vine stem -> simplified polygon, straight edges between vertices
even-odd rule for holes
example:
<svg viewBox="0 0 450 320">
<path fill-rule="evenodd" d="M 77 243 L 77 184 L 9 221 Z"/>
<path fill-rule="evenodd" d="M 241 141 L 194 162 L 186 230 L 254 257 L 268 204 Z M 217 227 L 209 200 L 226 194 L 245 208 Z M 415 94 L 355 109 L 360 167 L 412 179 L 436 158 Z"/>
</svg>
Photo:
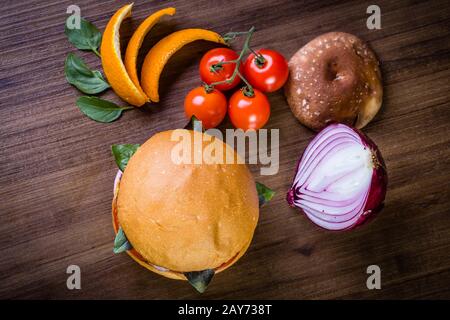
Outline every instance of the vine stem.
<svg viewBox="0 0 450 320">
<path fill-rule="evenodd" d="M 226 42 L 228 43 L 232 41 L 237 37 L 239 36 L 248 34 L 248 31 L 244 31 L 246 32 L 230 32 L 224 35 L 224 37 L 223 37 L 225 41 Z"/>
<path fill-rule="evenodd" d="M 223 65 L 226 64 L 236 63 L 238 61 L 236 60 L 228 60 L 226 61 L 221 61 L 215 64 L 210 67 L 210 72 L 216 72 L 220 70 L 221 70 Z"/>
<path fill-rule="evenodd" d="M 254 96 L 254 92 L 253 88 L 250 84 L 245 78 L 239 71 L 240 66 L 242 61 L 242 59 L 247 52 L 252 51 L 249 44 L 252 36 L 255 30 L 255 26 L 252 26 L 249 31 L 245 32 L 237 32 L 229 33 L 223 37 L 225 37 L 228 39 L 234 39 L 238 35 L 247 35 L 242 49 L 237 59 L 229 61 L 222 61 L 216 64 L 215 64 L 210 68 L 214 69 L 219 68 L 224 64 L 229 63 L 236 63 L 235 68 L 231 77 L 225 80 L 221 81 L 214 82 L 210 84 L 205 84 L 205 91 L 209 92 L 213 90 L 214 86 L 226 83 L 232 83 L 238 75 L 242 79 L 245 84 L 247 88 L 244 92 L 245 95 L 250 97 Z"/>
</svg>

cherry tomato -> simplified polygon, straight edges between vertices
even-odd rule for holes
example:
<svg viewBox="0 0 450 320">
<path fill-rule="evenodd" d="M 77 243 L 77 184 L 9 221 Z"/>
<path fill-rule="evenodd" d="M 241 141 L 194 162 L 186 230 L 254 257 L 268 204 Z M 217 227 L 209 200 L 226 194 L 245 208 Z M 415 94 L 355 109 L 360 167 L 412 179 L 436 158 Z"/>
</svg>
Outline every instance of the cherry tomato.
<svg viewBox="0 0 450 320">
<path fill-rule="evenodd" d="M 261 49 L 256 52 L 263 57 L 261 59 L 253 53 L 249 55 L 244 64 L 244 74 L 247 80 L 256 88 L 264 92 L 273 92 L 281 88 L 285 83 L 288 77 L 289 71 L 286 59 L 279 53 L 277 51 L 265 49 Z"/>
<path fill-rule="evenodd" d="M 186 97 L 184 102 L 185 114 L 190 119 L 194 114 L 197 119 L 202 120 L 202 126 L 207 129 L 215 127 L 219 125 L 226 115 L 227 107 L 227 101 L 225 95 L 214 88 L 211 92 L 207 92 L 205 88 L 201 86 L 190 91 Z"/>
<path fill-rule="evenodd" d="M 256 130 L 262 128 L 268 121 L 270 114 L 270 104 L 267 98 L 263 93 L 256 89 L 254 89 L 254 97 L 247 97 L 242 90 L 235 92 L 230 99 L 228 109 L 230 119 L 234 126 L 243 130 L 254 129 Z"/>
<path fill-rule="evenodd" d="M 202 57 L 199 68 L 200 74 L 202 81 L 208 84 L 215 82 L 223 81 L 229 79 L 232 75 L 235 69 L 236 63 L 229 63 L 223 64 L 218 68 L 214 71 L 211 67 L 216 64 L 221 62 L 234 60 L 238 59 L 238 54 L 234 51 L 230 49 L 226 48 L 217 48 L 209 51 Z M 229 84 L 227 83 L 216 85 L 215 88 L 223 91 L 231 89 L 238 85 L 240 81 L 240 77 L 236 76 L 233 82 Z M 240 69 L 242 73 L 243 68 L 241 64 Z"/>
</svg>

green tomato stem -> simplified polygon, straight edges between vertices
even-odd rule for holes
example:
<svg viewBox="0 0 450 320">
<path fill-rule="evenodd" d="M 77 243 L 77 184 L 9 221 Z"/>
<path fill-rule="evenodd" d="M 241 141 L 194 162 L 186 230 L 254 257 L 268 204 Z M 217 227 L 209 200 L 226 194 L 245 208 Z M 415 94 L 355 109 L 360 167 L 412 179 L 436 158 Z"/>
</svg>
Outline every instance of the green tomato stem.
<svg viewBox="0 0 450 320">
<path fill-rule="evenodd" d="M 255 51 L 251 48 L 248 49 L 255 55 L 255 64 L 260 68 L 262 68 L 266 62 L 266 60 L 263 55 Z"/>
</svg>

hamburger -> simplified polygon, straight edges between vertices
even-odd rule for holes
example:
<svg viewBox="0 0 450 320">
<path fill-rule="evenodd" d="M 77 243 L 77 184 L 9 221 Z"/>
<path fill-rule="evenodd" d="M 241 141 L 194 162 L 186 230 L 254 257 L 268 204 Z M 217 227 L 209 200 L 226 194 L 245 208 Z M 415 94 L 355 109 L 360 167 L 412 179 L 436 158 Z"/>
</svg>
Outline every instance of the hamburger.
<svg viewBox="0 0 450 320">
<path fill-rule="evenodd" d="M 203 292 L 213 276 L 227 269 L 239 260 L 249 247 L 258 221 L 260 199 L 255 182 L 246 165 L 238 161 L 238 156 L 232 148 L 219 139 L 197 131 L 179 129 L 157 133 L 141 146 L 133 145 L 125 145 L 113 146 L 113 153 L 121 170 L 116 177 L 112 207 L 113 224 L 116 235 L 114 250 L 117 253 L 125 251 L 142 266 L 153 272 L 168 278 L 189 281 L 199 292 Z M 203 153 L 203 161 L 199 163 L 177 163 L 173 157 L 175 148 L 180 142 L 173 139 L 174 134 L 182 134 L 188 137 L 189 143 L 193 146 L 195 141 L 201 141 L 200 149 Z M 211 154 L 204 152 L 208 148 L 222 151 L 223 155 L 231 156 L 236 161 L 213 161 Z M 199 149 L 191 148 L 190 152 L 193 156 Z M 265 186 L 258 184 L 259 190 Z M 273 195 L 269 193 L 267 200 Z"/>
</svg>

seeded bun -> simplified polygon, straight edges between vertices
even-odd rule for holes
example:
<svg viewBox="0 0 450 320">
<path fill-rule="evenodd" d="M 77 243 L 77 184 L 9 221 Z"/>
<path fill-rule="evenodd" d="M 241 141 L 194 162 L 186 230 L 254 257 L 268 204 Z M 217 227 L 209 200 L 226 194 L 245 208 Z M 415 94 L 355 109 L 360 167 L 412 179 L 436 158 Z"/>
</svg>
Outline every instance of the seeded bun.
<svg viewBox="0 0 450 320">
<path fill-rule="evenodd" d="M 204 143 L 199 147 L 204 151 L 204 164 L 175 164 L 171 157 L 175 146 L 180 143 L 176 140 L 171 141 L 172 134 L 186 134 L 193 146 L 194 137 L 199 142 L 206 134 L 188 130 L 175 130 L 158 133 L 143 144 L 131 158 L 115 191 L 115 197 L 113 201 L 113 221 L 116 232 L 120 225 L 134 249 L 127 252 L 140 264 L 157 273 L 170 278 L 185 280 L 184 272 L 200 271 L 208 269 L 215 269 L 216 273 L 225 270 L 240 258 L 246 251 L 252 239 L 259 215 L 258 197 L 254 180 L 245 164 L 208 164 L 212 158 L 205 148 L 215 147 L 231 154 L 234 160 L 237 156 L 233 149 L 218 139 L 208 136 L 212 140 Z M 196 152 L 192 146 L 192 155 Z"/>
<path fill-rule="evenodd" d="M 373 52 L 367 45 L 354 35 L 340 32 L 330 32 L 322 35 L 312 40 L 293 55 L 289 62 L 290 76 L 285 88 L 285 95 L 294 115 L 301 123 L 310 128 L 317 131 L 321 129 L 331 122 L 340 122 L 360 129 L 369 123 L 377 113 L 382 103 L 382 92 L 381 75 L 378 60 Z"/>
</svg>

